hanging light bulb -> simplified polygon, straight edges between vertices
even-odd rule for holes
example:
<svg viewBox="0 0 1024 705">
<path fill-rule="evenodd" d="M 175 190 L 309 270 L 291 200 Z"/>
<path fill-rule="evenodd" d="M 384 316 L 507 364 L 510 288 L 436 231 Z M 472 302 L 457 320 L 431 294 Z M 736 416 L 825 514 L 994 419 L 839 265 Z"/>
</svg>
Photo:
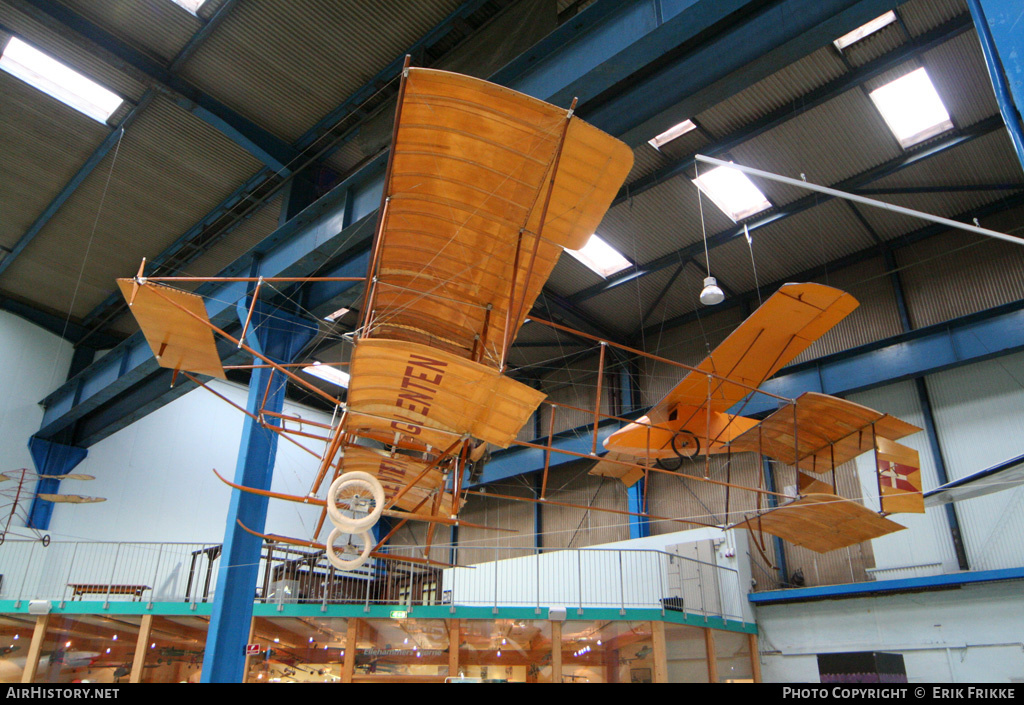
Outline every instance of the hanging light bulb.
<svg viewBox="0 0 1024 705">
<path fill-rule="evenodd" d="M 704 279 L 704 288 L 699 297 L 702 304 L 708 306 L 715 305 L 722 302 L 725 298 L 724 293 L 721 288 L 717 285 L 717 280 L 710 276 Z"/>
</svg>

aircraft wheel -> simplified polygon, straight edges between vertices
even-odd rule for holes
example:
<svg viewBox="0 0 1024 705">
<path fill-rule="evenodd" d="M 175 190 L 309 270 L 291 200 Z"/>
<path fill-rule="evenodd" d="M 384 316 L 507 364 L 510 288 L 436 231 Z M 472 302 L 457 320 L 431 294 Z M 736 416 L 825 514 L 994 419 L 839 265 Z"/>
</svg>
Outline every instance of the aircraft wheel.
<svg viewBox="0 0 1024 705">
<path fill-rule="evenodd" d="M 340 570 L 351 570 L 362 566 L 368 559 L 374 544 L 373 536 L 367 531 L 358 532 L 363 543 L 363 548 L 361 553 L 357 558 L 350 560 L 343 559 L 336 552 L 334 548 L 334 543 L 339 537 L 347 532 L 335 528 L 331 532 L 326 543 L 326 551 L 328 559 L 333 566 Z"/>
<path fill-rule="evenodd" d="M 674 452 L 681 458 L 692 458 L 699 454 L 700 450 L 700 441 L 694 434 L 687 431 L 680 431 L 674 435 L 671 441 L 671 445 Z"/>
<path fill-rule="evenodd" d="M 385 502 L 383 487 L 377 478 L 367 472 L 346 472 L 334 480 L 327 494 L 327 510 L 333 524 L 344 533 L 359 533 L 370 529 L 378 520 L 382 513 Z M 368 512 L 365 517 L 355 518 L 345 515 L 337 502 L 342 502 L 349 511 L 360 511 L 365 508 Z M 374 506 L 369 510 L 371 498 Z"/>
<path fill-rule="evenodd" d="M 699 454 L 700 450 L 700 443 L 698 438 L 693 434 L 687 431 L 680 431 L 673 436 L 670 442 L 671 448 L 675 454 L 674 458 L 657 459 L 654 464 L 660 468 L 672 472 L 676 472 L 681 468 L 684 459 L 692 458 Z"/>
<path fill-rule="evenodd" d="M 51 539 L 50 535 L 48 534 L 43 536 L 42 541 L 42 545 L 45 547 L 49 546 Z"/>
</svg>

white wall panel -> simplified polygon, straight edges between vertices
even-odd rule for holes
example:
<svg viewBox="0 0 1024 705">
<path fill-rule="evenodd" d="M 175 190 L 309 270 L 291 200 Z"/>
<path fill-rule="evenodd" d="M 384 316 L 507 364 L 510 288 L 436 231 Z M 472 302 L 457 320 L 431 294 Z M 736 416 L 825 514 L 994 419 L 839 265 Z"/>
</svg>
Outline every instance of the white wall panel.
<svg viewBox="0 0 1024 705">
<path fill-rule="evenodd" d="M 929 508 L 924 515 L 903 513 L 890 516 L 892 520 L 907 527 L 907 531 L 900 531 L 871 541 L 876 563 L 874 574 L 877 579 L 902 578 L 956 571 L 958 566 L 945 511 L 941 508 Z M 913 381 L 907 381 L 852 395 L 849 400 L 895 416 L 919 427 L 924 427 L 924 419 Z M 899 441 L 920 453 L 923 487 L 926 492 L 939 485 L 933 457 L 926 433 L 922 431 Z M 864 454 L 856 460 L 865 505 L 878 510 L 878 489 L 873 454 Z"/>
<path fill-rule="evenodd" d="M 1024 354 L 1018 353 L 932 375 L 926 379 L 950 480 L 958 479 L 1024 453 Z M 1024 533 L 1024 488 L 1020 486 L 956 504 L 972 570 L 1024 566 L 1024 546 L 1019 539 Z"/>
<path fill-rule="evenodd" d="M 1024 618 L 1019 582 L 972 585 L 944 591 L 798 603 L 757 607 L 760 649 L 765 682 L 817 682 L 817 653 L 880 651 L 903 654 L 909 683 L 950 682 L 1006 683 L 1024 679 L 1024 661 L 1019 626 Z"/>
<path fill-rule="evenodd" d="M 3 391 L 0 395 L 0 473 L 25 468 L 31 471 L 35 470 L 28 447 L 29 437 L 38 430 L 43 417 L 43 409 L 37 402 L 65 380 L 73 352 L 69 343 L 20 317 L 0 311 L 0 387 Z"/>
<path fill-rule="evenodd" d="M 91 447 L 88 456 L 75 470 L 96 476 L 94 482 L 62 482 L 62 491 L 106 497 L 108 502 L 91 505 L 56 505 L 49 532 L 56 540 L 222 542 L 231 490 L 214 476 L 213 469 L 230 478 L 234 476 L 244 416 L 205 390 L 198 388 Z M 317 459 L 284 439 L 279 440 L 272 490 L 300 495 L 307 493 L 318 466 Z M 271 532 L 300 537 L 311 537 L 319 514 L 316 508 L 279 501 L 270 501 L 266 528 Z M 244 407 L 248 390 L 234 384 L 215 383 L 214 389 Z M 284 414 L 296 414 L 313 421 L 330 422 L 328 414 L 286 403 Z M 323 444 L 311 439 L 300 440 L 312 451 L 322 452 Z"/>
</svg>

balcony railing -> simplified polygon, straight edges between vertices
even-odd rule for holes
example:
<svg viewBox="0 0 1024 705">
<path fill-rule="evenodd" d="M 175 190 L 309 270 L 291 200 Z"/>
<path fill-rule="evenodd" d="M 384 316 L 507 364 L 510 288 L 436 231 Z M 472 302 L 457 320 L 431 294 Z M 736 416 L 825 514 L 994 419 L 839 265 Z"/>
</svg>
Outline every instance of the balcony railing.
<svg viewBox="0 0 1024 705">
<path fill-rule="evenodd" d="M 494 548 L 494 560 L 449 569 L 400 560 L 372 561 L 356 571 L 338 572 L 322 553 L 278 544 L 264 544 L 255 601 L 280 605 L 301 603 L 414 606 L 432 605 L 585 609 L 589 608 L 658 609 L 742 620 L 744 595 L 736 570 L 656 550 L 601 549 L 525 550 L 519 557 L 498 559 L 509 550 Z M 215 597 L 221 545 L 217 544 L 100 542 L 52 542 L 45 547 L 37 541 L 7 540 L 0 548 L 0 599 L 21 602 L 40 599 L 63 603 L 72 600 L 161 602 L 210 603 Z M 488 549 L 474 548 L 474 557 L 485 557 Z"/>
</svg>

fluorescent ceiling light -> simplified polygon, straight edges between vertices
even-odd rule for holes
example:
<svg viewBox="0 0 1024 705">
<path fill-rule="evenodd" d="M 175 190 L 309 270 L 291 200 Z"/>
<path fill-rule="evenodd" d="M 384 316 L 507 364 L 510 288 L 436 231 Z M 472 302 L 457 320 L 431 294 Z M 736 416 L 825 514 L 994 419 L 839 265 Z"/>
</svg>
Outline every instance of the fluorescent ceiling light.
<svg viewBox="0 0 1024 705">
<path fill-rule="evenodd" d="M 670 128 L 664 132 L 649 140 L 649 144 L 656 149 L 660 149 L 660 146 L 673 140 L 695 129 L 696 125 L 688 119 Z"/>
<path fill-rule="evenodd" d="M 602 277 L 607 277 L 631 266 L 630 262 L 612 247 L 595 234 L 590 238 L 585 246 L 579 250 L 565 250 L 572 256 Z"/>
<path fill-rule="evenodd" d="M 884 14 L 874 19 L 843 36 L 837 39 L 833 42 L 837 49 L 841 51 L 845 48 L 890 24 L 895 23 L 897 19 L 894 11 L 889 11 Z"/>
<path fill-rule="evenodd" d="M 0 68 L 40 90 L 104 124 L 123 101 L 120 97 L 80 73 L 15 37 L 11 37 L 0 58 Z"/>
<path fill-rule="evenodd" d="M 312 365 L 301 368 L 306 373 L 312 375 L 343 388 L 347 388 L 349 383 L 350 375 L 346 372 L 331 366 L 322 364 L 315 361 Z"/>
<path fill-rule="evenodd" d="M 177 5 L 181 7 L 193 15 L 197 15 L 198 11 L 205 2 L 207 0 L 171 0 Z"/>
<path fill-rule="evenodd" d="M 871 98 L 904 149 L 929 138 L 953 128 L 953 124 L 948 113 L 924 68 L 920 68 L 869 93 Z"/>
<path fill-rule="evenodd" d="M 727 167 L 717 167 L 694 179 L 694 184 L 705 194 L 727 215 L 735 222 L 772 207 L 765 196 L 743 172 Z"/>
</svg>

